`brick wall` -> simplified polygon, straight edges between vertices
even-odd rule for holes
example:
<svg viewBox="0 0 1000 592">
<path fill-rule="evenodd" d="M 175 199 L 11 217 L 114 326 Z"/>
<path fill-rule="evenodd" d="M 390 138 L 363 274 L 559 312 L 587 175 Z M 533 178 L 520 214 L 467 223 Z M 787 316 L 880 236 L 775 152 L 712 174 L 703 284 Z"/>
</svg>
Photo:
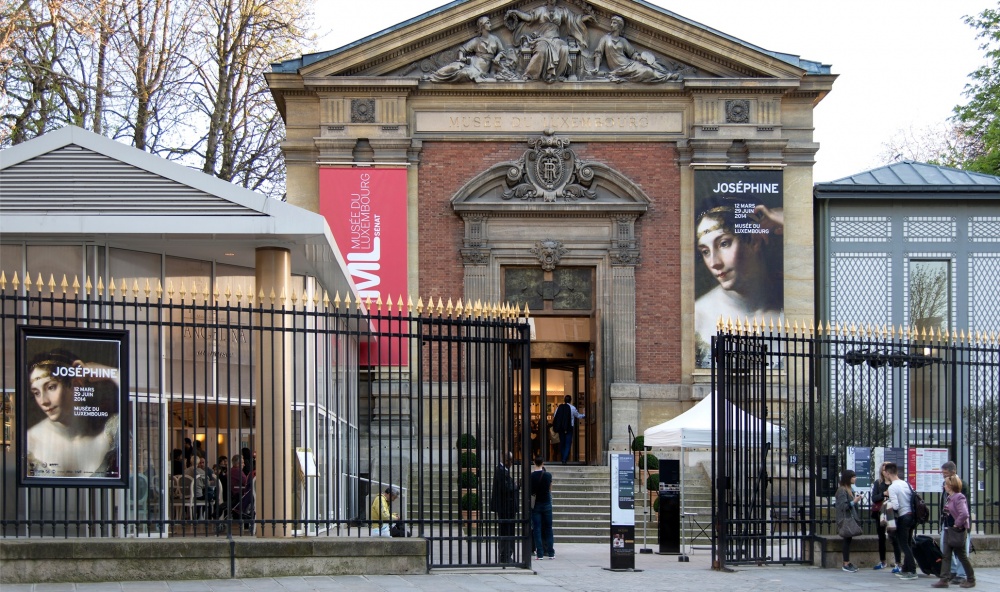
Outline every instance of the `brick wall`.
<svg viewBox="0 0 1000 592">
<path fill-rule="evenodd" d="M 650 210 L 635 224 L 642 260 L 636 270 L 637 347 L 636 351 L 637 379 L 641 383 L 676 384 L 681 382 L 680 355 L 680 223 L 680 181 L 675 145 L 667 143 L 573 143 L 572 148 L 581 159 L 602 162 L 622 173 L 642 188 L 651 201 Z M 421 296 L 447 299 L 463 295 L 463 269 L 459 251 L 462 246 L 463 222 L 451 209 L 449 201 L 464 184 L 496 163 L 515 160 L 527 149 L 525 143 L 425 142 L 422 150 L 418 191 L 420 198 L 419 218 L 420 274 Z"/>
</svg>

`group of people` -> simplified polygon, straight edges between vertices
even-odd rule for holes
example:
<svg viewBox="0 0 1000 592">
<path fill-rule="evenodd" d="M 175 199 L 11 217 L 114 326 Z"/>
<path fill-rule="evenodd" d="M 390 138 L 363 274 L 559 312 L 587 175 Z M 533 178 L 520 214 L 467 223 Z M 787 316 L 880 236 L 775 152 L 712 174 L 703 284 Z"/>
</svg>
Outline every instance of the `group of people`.
<svg viewBox="0 0 1000 592">
<path fill-rule="evenodd" d="M 211 467 L 207 466 L 206 455 L 197 440 L 193 442 L 190 438 L 185 438 L 183 449 L 172 449 L 171 472 L 173 478 L 187 477 L 193 484 L 193 497 L 197 507 L 206 507 L 206 518 L 213 519 L 224 516 L 230 511 L 235 518 L 251 518 L 253 513 L 253 482 L 255 475 L 256 461 L 255 456 L 249 448 L 244 447 L 238 455 L 230 457 L 222 454 Z"/>
<path fill-rule="evenodd" d="M 899 469 L 894 462 L 885 462 L 880 466 L 879 475 L 871 489 L 871 514 L 877 525 L 879 561 L 873 568 L 877 570 L 886 569 L 886 539 L 891 538 L 893 542 L 894 564 L 891 572 L 905 580 L 916 579 L 916 563 L 912 546 L 912 538 L 916 524 L 913 505 L 914 491 L 907 481 L 898 475 Z M 968 558 L 970 522 L 970 503 L 966 494 L 967 490 L 958 476 L 956 464 L 949 460 L 940 467 L 943 479 L 940 512 L 940 544 L 942 555 L 940 579 L 931 586 L 944 589 L 955 583 L 963 588 L 975 587 L 974 570 Z M 838 531 L 843 540 L 842 550 L 843 571 L 856 572 L 858 568 L 850 561 L 851 539 L 861 533 L 858 507 L 863 497 L 852 488 L 857 478 L 853 470 L 844 470 L 834 499 Z"/>
</svg>

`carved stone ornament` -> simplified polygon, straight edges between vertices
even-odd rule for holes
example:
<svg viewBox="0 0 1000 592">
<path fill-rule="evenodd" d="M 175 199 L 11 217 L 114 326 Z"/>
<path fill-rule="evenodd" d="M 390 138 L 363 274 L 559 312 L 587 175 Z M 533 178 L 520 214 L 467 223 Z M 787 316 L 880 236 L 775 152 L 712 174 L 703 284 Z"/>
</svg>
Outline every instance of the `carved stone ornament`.
<svg viewBox="0 0 1000 592">
<path fill-rule="evenodd" d="M 538 258 L 543 270 L 548 271 L 552 271 L 558 264 L 562 256 L 568 251 L 560 241 L 546 239 L 541 241 L 536 242 L 535 246 L 531 248 L 530 252 Z"/>
<path fill-rule="evenodd" d="M 460 250 L 462 259 L 464 265 L 485 265 L 489 263 L 490 257 L 490 252 L 488 249 L 470 248 L 466 248 Z"/>
<path fill-rule="evenodd" d="M 540 81 L 545 83 L 586 81 L 658 83 L 682 79 L 684 74 L 695 73 L 696 69 L 666 60 L 662 61 L 650 51 L 634 47 L 624 34 L 626 24 L 622 16 L 614 15 L 609 21 L 599 20 L 594 8 L 582 0 L 548 0 L 540 5 L 525 10 L 510 8 L 502 15 L 507 31 L 500 30 L 487 15 L 480 16 L 474 25 L 479 34 L 459 46 L 425 59 L 406 70 L 420 70 L 423 80 L 438 83 L 517 81 Z"/>
<path fill-rule="evenodd" d="M 609 253 L 612 266 L 635 266 L 639 264 L 640 255 L 638 250 L 632 249 L 621 249 L 617 250 L 611 250 Z"/>
<path fill-rule="evenodd" d="M 540 137 L 528 141 L 529 149 L 522 157 L 509 168 L 506 177 L 507 188 L 502 195 L 503 199 L 508 200 L 515 197 L 524 200 L 533 200 L 541 198 L 544 202 L 554 202 L 559 199 L 570 201 L 584 198 L 592 200 L 596 199 L 596 192 L 590 189 L 596 174 L 590 164 L 580 161 L 572 150 L 568 148 L 570 141 L 564 138 L 557 137 L 551 129 L 546 129 Z"/>
<path fill-rule="evenodd" d="M 351 123 L 375 123 L 375 99 L 351 99 Z"/>
<path fill-rule="evenodd" d="M 725 103 L 726 123 L 749 123 L 750 101 L 742 99 L 740 100 L 727 100 Z"/>
</svg>

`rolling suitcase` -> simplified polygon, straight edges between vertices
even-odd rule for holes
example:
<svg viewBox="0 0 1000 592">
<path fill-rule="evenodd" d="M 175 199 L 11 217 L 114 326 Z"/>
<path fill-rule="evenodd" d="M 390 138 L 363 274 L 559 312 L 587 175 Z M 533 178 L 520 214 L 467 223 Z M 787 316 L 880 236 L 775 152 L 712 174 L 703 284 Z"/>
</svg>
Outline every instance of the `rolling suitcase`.
<svg viewBox="0 0 1000 592">
<path fill-rule="evenodd" d="M 918 535 L 913 538 L 912 550 L 915 560 L 920 570 L 929 575 L 940 576 L 943 556 L 937 539 L 929 536 L 922 535 Z"/>
</svg>

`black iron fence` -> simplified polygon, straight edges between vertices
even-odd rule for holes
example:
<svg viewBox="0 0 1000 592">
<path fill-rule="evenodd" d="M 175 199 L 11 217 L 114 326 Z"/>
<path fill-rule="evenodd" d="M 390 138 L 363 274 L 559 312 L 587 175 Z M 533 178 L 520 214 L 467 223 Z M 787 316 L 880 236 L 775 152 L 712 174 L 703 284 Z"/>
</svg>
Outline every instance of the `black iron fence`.
<svg viewBox="0 0 1000 592">
<path fill-rule="evenodd" d="M 528 468 L 521 442 L 514 442 L 515 408 L 529 378 L 529 333 L 523 314 L 514 309 L 476 304 L 350 302 L 309 287 L 290 295 L 221 294 L 204 286 L 153 288 L 128 279 L 105 284 L 31 281 L 19 285 L 14 274 L 0 276 L 0 383 L 3 395 L 4 454 L 0 460 L 0 533 L 6 537 L 224 537 L 378 536 L 382 523 L 398 524 L 397 533 L 428 538 L 431 566 L 526 564 L 524 495 L 518 498 L 518 516 L 501 521 L 491 509 L 492 481 L 505 451 L 515 451 L 522 462 L 511 471 L 518 481 Z M 104 416 L 97 430 L 57 417 L 26 357 L 14 355 L 24 344 L 24 327 L 62 328 L 69 335 L 58 343 L 69 349 L 91 330 L 127 331 L 128 385 L 121 384 L 125 405 L 108 412 L 96 398 L 81 402 L 100 390 L 79 377 L 73 383 L 75 401 L 63 403 L 76 415 Z M 71 451 L 91 452 L 100 448 L 118 453 L 123 488 L 89 476 L 113 474 L 81 462 Z M 400 495 L 389 503 L 392 518 L 371 515 L 386 489 Z M 48 438 L 58 446 L 41 447 L 39 434 L 59 434 Z M 516 546 L 512 557 L 500 557 L 501 544 Z M 77 367 L 90 367 L 95 360 L 73 360 Z M 64 477 L 48 484 L 47 475 Z M 71 479 L 66 471 L 79 464 Z"/>
<path fill-rule="evenodd" d="M 714 468 L 714 555 L 721 564 L 813 562 L 810 544 L 814 536 L 836 535 L 833 501 L 841 470 L 850 469 L 859 473 L 856 488 L 866 496 L 862 516 L 866 533 L 875 533 L 875 519 L 869 513 L 868 495 L 880 462 L 894 460 L 932 509 L 930 522 L 917 530 L 937 534 L 941 487 L 940 465 L 948 459 L 957 463 L 959 476 L 969 486 L 973 534 L 1000 534 L 1000 351 L 996 334 L 863 327 L 796 327 L 777 331 L 746 325 L 726 327 L 714 341 L 713 373 L 715 449 Z"/>
</svg>

